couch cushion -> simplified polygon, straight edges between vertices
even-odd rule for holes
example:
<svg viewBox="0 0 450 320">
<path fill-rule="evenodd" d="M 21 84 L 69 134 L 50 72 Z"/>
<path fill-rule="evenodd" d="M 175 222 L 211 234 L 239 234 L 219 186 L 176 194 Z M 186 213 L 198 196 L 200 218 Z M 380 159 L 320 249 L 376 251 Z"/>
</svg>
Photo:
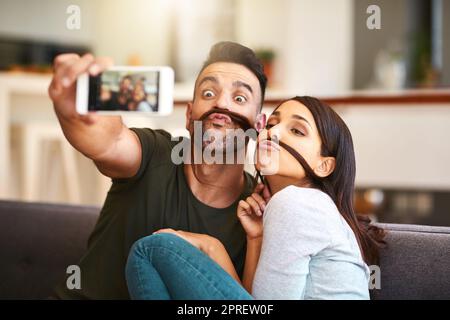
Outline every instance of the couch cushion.
<svg viewBox="0 0 450 320">
<path fill-rule="evenodd" d="M 0 201 L 0 299 L 36 299 L 49 297 L 56 283 L 62 279 L 68 266 L 77 263 L 84 252 L 87 244 L 87 240 L 98 218 L 99 208 L 90 207 L 19 202 Z"/>
<path fill-rule="evenodd" d="M 387 230 L 387 247 L 381 250 L 380 262 L 381 280 L 381 289 L 372 291 L 372 298 L 377 299 L 450 299 L 450 228 L 413 225 L 387 224 L 377 224 Z"/>
<path fill-rule="evenodd" d="M 85 251 L 87 240 L 97 220 L 100 208 L 92 207 L 3 201 L 0 202 L 0 299 L 36 299 L 49 297 L 53 288 L 64 276 L 67 266 L 77 263 Z M 371 290 L 373 299 L 450 299 L 450 278 L 447 274 L 450 270 L 450 228 L 410 225 L 378 224 L 388 231 L 387 238 L 388 246 L 381 250 L 380 262 L 381 278 L 381 290 Z"/>
</svg>

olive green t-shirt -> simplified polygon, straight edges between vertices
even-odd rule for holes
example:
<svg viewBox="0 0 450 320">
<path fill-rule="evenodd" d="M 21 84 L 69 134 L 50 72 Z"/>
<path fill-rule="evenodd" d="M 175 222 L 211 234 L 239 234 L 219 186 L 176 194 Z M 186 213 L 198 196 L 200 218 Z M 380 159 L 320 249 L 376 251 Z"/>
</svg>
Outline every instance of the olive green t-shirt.
<svg viewBox="0 0 450 320">
<path fill-rule="evenodd" d="M 182 164 L 174 164 L 171 159 L 172 149 L 179 141 L 172 141 L 170 134 L 162 130 L 140 129 L 131 129 L 138 135 L 142 148 L 142 161 L 138 173 L 130 179 L 114 179 L 94 230 L 88 241 L 88 249 L 78 264 L 81 272 L 81 289 L 67 289 L 65 279 L 55 289 L 56 297 L 64 299 L 129 299 L 125 278 L 125 265 L 130 248 L 135 241 L 161 228 L 170 228 L 211 235 L 217 238 L 223 243 L 229 254 L 239 275 L 242 275 L 245 258 L 246 240 L 245 233 L 236 215 L 237 203 L 252 193 L 253 187 L 252 177 L 245 171 L 245 191 L 231 206 L 221 209 L 211 207 L 199 201 L 192 193 L 187 183 Z"/>
</svg>

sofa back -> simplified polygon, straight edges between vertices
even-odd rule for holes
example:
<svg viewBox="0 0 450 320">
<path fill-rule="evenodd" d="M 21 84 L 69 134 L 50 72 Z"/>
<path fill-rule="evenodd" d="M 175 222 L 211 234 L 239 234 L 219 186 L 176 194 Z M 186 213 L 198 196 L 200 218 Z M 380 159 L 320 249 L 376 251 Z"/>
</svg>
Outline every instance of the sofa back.
<svg viewBox="0 0 450 320">
<path fill-rule="evenodd" d="M 54 286 L 63 279 L 68 266 L 77 263 L 85 251 L 88 238 L 95 225 L 100 208 L 94 207 L 0 201 L 0 299 L 41 299 L 50 296 Z M 380 259 L 381 289 L 371 290 L 372 299 L 450 299 L 450 228 L 408 225 L 378 224 L 388 231 L 386 248 L 382 250 Z"/>
<path fill-rule="evenodd" d="M 387 247 L 381 251 L 380 262 L 381 290 L 371 290 L 372 298 L 389 300 L 396 299 L 450 299 L 450 227 L 437 227 L 418 225 L 396 224 L 377 224 L 387 231 Z"/>
<path fill-rule="evenodd" d="M 93 229 L 99 214 L 99 208 L 91 207 L 35 203 L 0 201 L 0 299 L 42 299 L 50 296 L 55 285 L 64 278 L 67 267 L 78 262 L 86 248 L 88 238 Z"/>
</svg>

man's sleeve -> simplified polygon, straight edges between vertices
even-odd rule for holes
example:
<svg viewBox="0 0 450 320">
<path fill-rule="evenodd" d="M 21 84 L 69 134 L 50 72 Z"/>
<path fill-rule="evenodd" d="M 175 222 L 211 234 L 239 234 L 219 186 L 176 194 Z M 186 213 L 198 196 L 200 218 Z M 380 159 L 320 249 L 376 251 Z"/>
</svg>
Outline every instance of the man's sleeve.
<svg viewBox="0 0 450 320">
<path fill-rule="evenodd" d="M 138 136 L 141 146 L 142 153 L 140 166 L 137 173 L 133 177 L 129 178 L 121 179 L 112 179 L 113 183 L 125 183 L 135 181 L 141 178 L 151 163 L 157 161 L 157 154 L 161 153 L 162 149 L 166 148 L 165 144 L 170 145 L 164 142 L 170 141 L 170 134 L 165 131 L 161 130 L 154 130 L 147 128 L 129 128 Z"/>
</svg>

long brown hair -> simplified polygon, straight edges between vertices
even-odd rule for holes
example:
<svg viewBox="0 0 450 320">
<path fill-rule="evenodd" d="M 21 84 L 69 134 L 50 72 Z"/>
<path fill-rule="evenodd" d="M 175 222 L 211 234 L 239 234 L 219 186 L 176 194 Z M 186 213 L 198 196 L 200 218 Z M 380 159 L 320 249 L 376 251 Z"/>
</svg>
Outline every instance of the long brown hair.
<svg viewBox="0 0 450 320">
<path fill-rule="evenodd" d="M 357 215 L 354 210 L 354 194 L 356 167 L 355 156 L 352 137 L 350 132 L 346 124 L 332 108 L 321 101 L 315 98 L 307 96 L 298 96 L 288 100 L 294 100 L 299 102 L 305 106 L 312 114 L 315 122 L 322 142 L 321 155 L 325 157 L 335 157 L 335 170 L 325 178 L 314 177 L 309 174 L 312 186 L 321 190 L 330 196 L 341 214 L 355 234 L 364 260 L 368 265 L 378 263 L 379 257 L 379 248 L 385 245 L 384 237 L 386 231 L 376 226 L 372 225 L 369 217 Z M 304 168 L 306 173 L 311 172 L 310 168 Z M 305 164 L 304 167 L 309 165 Z"/>
</svg>

